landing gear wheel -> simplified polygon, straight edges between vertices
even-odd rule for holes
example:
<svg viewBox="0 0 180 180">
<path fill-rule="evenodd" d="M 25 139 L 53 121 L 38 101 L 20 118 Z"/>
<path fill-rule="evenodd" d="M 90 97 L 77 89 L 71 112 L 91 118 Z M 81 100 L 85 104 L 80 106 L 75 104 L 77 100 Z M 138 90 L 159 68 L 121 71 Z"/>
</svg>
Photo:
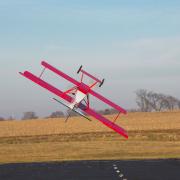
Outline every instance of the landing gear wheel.
<svg viewBox="0 0 180 180">
<path fill-rule="evenodd" d="M 100 84 L 99 86 L 100 88 L 103 84 L 105 80 L 106 79 L 103 79 Z"/>
<path fill-rule="evenodd" d="M 81 70 L 83 66 L 81 65 L 77 72 L 78 75 Z"/>
</svg>

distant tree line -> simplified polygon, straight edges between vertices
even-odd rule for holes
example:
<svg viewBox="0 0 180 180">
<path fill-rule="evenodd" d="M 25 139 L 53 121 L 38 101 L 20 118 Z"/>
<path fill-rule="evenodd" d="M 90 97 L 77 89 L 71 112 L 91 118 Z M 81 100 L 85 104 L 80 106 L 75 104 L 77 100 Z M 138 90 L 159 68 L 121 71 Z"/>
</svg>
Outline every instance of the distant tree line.
<svg viewBox="0 0 180 180">
<path fill-rule="evenodd" d="M 96 111 L 100 114 L 105 115 L 109 115 L 118 113 L 119 112 L 115 109 L 113 109 L 109 108 L 111 109 L 105 108 L 107 109 L 101 110 Z"/>
<path fill-rule="evenodd" d="M 138 108 L 136 109 L 130 109 L 127 111 L 132 112 L 138 112 L 136 111 L 143 112 L 162 111 L 178 109 L 180 109 L 180 100 L 170 95 L 166 95 L 161 93 L 157 93 L 152 91 L 149 91 L 145 89 L 140 89 L 135 92 L 136 96 L 136 101 Z M 68 109 L 65 113 L 61 111 L 57 111 L 53 112 L 47 117 L 45 118 L 59 118 L 66 117 L 69 113 L 71 117 L 75 116 L 79 116 L 78 114 L 73 111 Z M 37 119 L 38 117 L 35 112 L 31 111 L 27 111 L 29 112 L 24 112 L 23 115 L 21 119 L 24 120 L 33 119 Z M 118 111 L 114 109 L 109 109 L 108 108 L 101 110 L 97 110 L 97 112 L 103 115 L 107 115 L 116 114 Z M 0 116 L 0 121 L 3 121 L 7 119 Z M 11 115 L 7 120 L 14 120 L 14 119 Z"/>
<path fill-rule="evenodd" d="M 68 113 L 69 114 L 71 115 L 69 116 L 78 116 L 78 114 L 73 111 L 72 111 L 68 109 L 66 113 L 65 113 L 61 111 L 57 111 L 53 112 L 48 116 L 44 118 L 59 118 L 66 117 Z M 22 120 L 35 119 L 39 118 L 38 117 L 35 112 L 25 112 L 22 118 Z"/>
<path fill-rule="evenodd" d="M 69 109 L 65 112 L 65 113 L 61 111 L 56 111 L 51 113 L 49 116 L 45 117 L 46 119 L 51 118 L 60 118 L 67 117 L 67 115 L 70 115 L 70 117 L 79 116 L 80 116 L 79 114 Z M 28 112 L 24 112 L 23 115 L 24 116 L 20 119 L 24 120 L 37 119 L 38 117 L 35 112 L 29 111 Z M 118 112 L 114 109 L 105 109 L 103 110 L 98 110 L 97 112 L 104 115 L 114 114 Z"/>
<path fill-rule="evenodd" d="M 24 112 L 22 119 L 23 120 L 33 119 L 37 119 L 38 117 L 35 112 L 30 111 L 28 112 Z"/>
<path fill-rule="evenodd" d="M 10 120 L 14 120 L 15 119 L 11 116 L 6 119 L 5 118 L 0 116 L 0 121 Z"/>
<path fill-rule="evenodd" d="M 139 108 L 139 111 L 146 112 L 159 111 L 172 110 L 176 109 L 180 109 L 180 100 L 172 96 L 163 94 L 162 93 L 158 93 L 151 91 L 149 91 L 144 89 L 140 89 L 136 91 L 136 102 Z"/>
</svg>

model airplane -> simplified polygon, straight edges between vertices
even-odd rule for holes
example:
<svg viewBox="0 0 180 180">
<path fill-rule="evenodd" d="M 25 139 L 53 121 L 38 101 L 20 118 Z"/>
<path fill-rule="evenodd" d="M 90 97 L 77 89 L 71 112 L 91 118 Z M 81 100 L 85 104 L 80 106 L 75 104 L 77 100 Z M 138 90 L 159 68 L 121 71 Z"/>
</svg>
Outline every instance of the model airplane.
<svg viewBox="0 0 180 180">
<path fill-rule="evenodd" d="M 116 124 L 115 123 L 120 114 L 120 113 L 124 114 L 128 113 L 126 111 L 118 105 L 112 102 L 106 98 L 94 91 L 93 88 L 98 85 L 99 85 L 100 88 L 104 83 L 104 79 L 100 80 L 82 69 L 82 66 L 78 69 L 77 74 L 82 73 L 80 82 L 71 77 L 44 61 L 40 62 L 44 68 L 42 72 L 39 77 L 34 75 L 30 72 L 26 71 L 23 73 L 20 72 L 20 74 L 29 79 L 35 83 L 53 93 L 58 96 L 62 99 L 66 101 L 67 104 L 64 103 L 57 99 L 53 98 L 53 99 L 86 118 L 89 119 L 89 118 L 86 114 L 91 116 L 95 118 L 105 125 L 126 138 L 128 138 L 128 136 L 127 132 Z M 94 96 L 115 109 L 119 112 L 117 116 L 115 117 L 114 121 L 111 121 L 106 118 L 91 108 L 90 105 L 89 97 L 90 95 Z M 41 78 L 46 69 L 48 69 L 67 80 L 74 84 L 74 87 L 71 88 L 63 92 L 50 84 L 46 82 Z M 88 85 L 83 82 L 83 80 L 84 76 L 88 76 L 90 78 L 94 81 L 92 84 Z"/>
</svg>

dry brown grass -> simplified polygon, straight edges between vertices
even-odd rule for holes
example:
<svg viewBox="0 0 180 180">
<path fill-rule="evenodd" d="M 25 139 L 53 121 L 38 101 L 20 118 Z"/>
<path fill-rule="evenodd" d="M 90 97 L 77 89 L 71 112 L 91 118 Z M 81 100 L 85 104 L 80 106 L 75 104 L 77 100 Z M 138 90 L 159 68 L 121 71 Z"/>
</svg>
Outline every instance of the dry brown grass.
<svg viewBox="0 0 180 180">
<path fill-rule="evenodd" d="M 124 159 L 159 158 L 180 158 L 180 111 L 176 112 L 148 113 L 130 113 L 126 116 L 122 116 L 118 121 L 120 125 L 129 131 L 129 139 L 126 140 L 103 125 L 95 119 L 91 122 L 79 117 L 70 119 L 68 123 L 64 123 L 63 119 L 46 119 L 36 120 L 0 122 L 0 163 L 15 162 L 49 161 L 75 160 L 86 159 Z"/>
<path fill-rule="evenodd" d="M 64 134 L 79 133 L 102 132 L 113 132 L 97 120 L 95 119 L 91 122 L 83 118 L 79 117 L 74 117 L 69 119 L 68 123 L 64 123 L 64 118 L 58 119 L 41 119 L 35 120 L 13 121 L 8 121 L 0 122 L 0 137 L 21 136 L 47 135 L 54 134 Z M 138 113 L 129 113 L 125 117 L 123 114 L 117 121 L 118 124 L 123 127 L 129 131 L 155 130 L 165 130 L 174 129 L 172 130 L 180 129 L 180 110 L 175 112 L 168 112 L 142 113 L 136 112 Z M 112 116 L 108 116 L 109 119 L 112 119 Z"/>
</svg>

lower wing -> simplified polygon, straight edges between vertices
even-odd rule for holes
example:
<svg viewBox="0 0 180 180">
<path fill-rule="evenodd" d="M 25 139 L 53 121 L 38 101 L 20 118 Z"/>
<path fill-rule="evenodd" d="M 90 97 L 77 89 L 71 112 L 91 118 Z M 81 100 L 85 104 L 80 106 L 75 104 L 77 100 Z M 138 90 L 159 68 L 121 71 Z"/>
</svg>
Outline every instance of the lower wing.
<svg viewBox="0 0 180 180">
<path fill-rule="evenodd" d="M 116 132 L 128 139 L 128 135 L 127 130 L 126 132 L 123 128 L 112 122 L 103 116 L 97 113 L 97 112 L 90 108 L 86 108 L 85 104 L 83 108 L 83 106 L 81 103 L 82 106 L 80 107 L 78 107 L 88 114 L 92 116 L 108 127 L 112 129 Z"/>
</svg>

